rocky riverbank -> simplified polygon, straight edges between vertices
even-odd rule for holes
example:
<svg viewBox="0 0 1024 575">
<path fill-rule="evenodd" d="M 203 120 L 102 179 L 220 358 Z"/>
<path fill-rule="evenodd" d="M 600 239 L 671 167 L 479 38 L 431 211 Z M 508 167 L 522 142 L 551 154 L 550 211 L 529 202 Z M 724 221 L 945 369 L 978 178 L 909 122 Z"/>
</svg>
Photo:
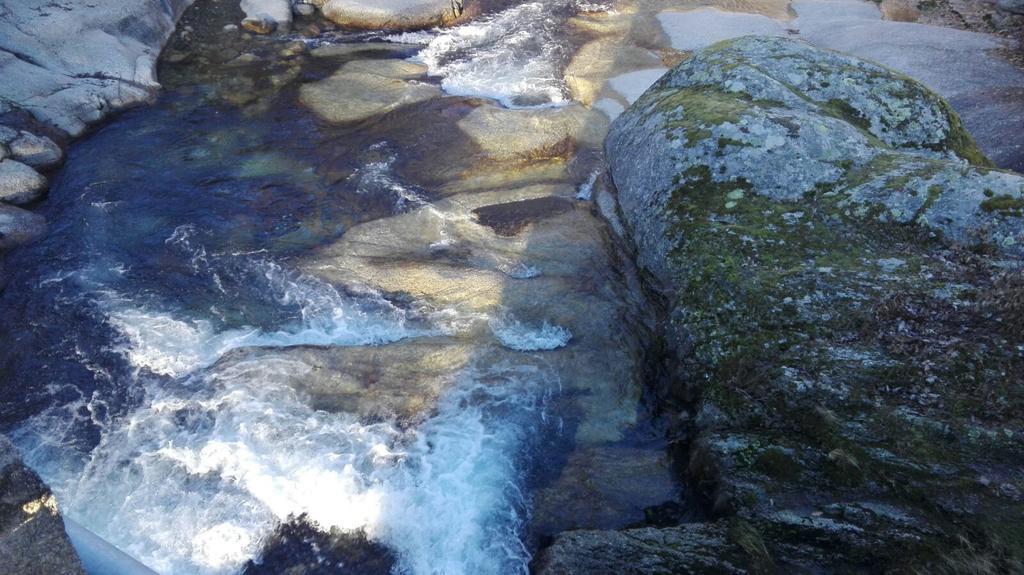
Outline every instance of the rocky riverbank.
<svg viewBox="0 0 1024 575">
<path fill-rule="evenodd" d="M 624 221 L 634 240 L 640 265 L 663 291 L 668 311 L 663 333 L 671 358 L 658 393 L 664 407 L 675 406 L 681 432 L 692 438 L 687 472 L 715 520 L 708 525 L 610 533 L 590 532 L 560 536 L 541 560 L 541 573 L 798 572 L 1021 572 L 1024 546 L 1018 518 L 1024 513 L 1024 478 L 1021 447 L 1024 362 L 1020 321 L 1023 176 L 992 169 L 945 102 L 916 82 L 880 67 L 790 40 L 753 37 L 714 45 L 671 71 L 614 123 L 606 147 Z"/>
</svg>

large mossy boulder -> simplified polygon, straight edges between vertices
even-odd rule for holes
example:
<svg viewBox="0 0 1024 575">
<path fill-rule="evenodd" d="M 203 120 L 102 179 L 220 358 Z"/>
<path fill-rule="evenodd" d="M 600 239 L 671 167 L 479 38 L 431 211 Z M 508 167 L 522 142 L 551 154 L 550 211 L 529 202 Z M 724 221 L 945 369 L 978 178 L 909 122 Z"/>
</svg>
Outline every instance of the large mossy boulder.
<svg viewBox="0 0 1024 575">
<path fill-rule="evenodd" d="M 757 563 L 790 572 L 963 572 L 972 565 L 990 565 L 990 572 L 1022 572 L 1024 546 L 1024 282 L 1021 259 L 1024 242 L 1024 176 L 991 169 L 946 102 L 919 84 L 879 66 L 783 38 L 747 37 L 709 47 L 669 72 L 613 124 L 605 147 L 623 218 L 643 269 L 665 297 L 669 313 L 662 333 L 671 352 L 670 377 L 657 389 L 663 406 L 681 411 L 690 437 L 688 476 L 701 491 L 712 519 L 745 522 L 745 546 Z"/>
</svg>

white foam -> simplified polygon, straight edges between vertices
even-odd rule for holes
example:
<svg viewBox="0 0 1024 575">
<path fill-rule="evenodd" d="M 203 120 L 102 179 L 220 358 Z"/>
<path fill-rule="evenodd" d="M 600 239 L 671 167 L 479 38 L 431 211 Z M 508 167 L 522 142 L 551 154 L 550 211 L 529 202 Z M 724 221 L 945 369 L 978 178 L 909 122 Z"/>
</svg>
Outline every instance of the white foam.
<svg viewBox="0 0 1024 575">
<path fill-rule="evenodd" d="M 514 279 L 530 279 L 538 277 L 542 275 L 541 270 L 536 266 L 519 261 L 511 261 L 509 262 L 502 262 L 497 265 L 499 271 Z"/>
<path fill-rule="evenodd" d="M 525 324 L 513 316 L 507 314 L 498 318 L 492 319 L 489 323 L 492 332 L 495 336 L 504 346 L 517 351 L 544 351 L 558 349 L 568 344 L 572 337 L 571 331 L 567 328 L 551 324 L 546 320 L 539 326 L 533 326 Z"/>
<path fill-rule="evenodd" d="M 315 411 L 297 394 L 292 383 L 313 369 L 301 361 L 279 357 L 260 357 L 224 365 L 213 365 L 224 353 L 242 346 L 284 346 L 314 343 L 337 345 L 381 344 L 407 337 L 457 328 L 463 319 L 444 309 L 424 319 L 391 304 L 369 289 L 340 292 L 332 286 L 261 259 L 250 259 L 247 277 L 264 278 L 267 295 L 282 306 L 297 306 L 301 317 L 288 331 L 264 332 L 250 328 L 217 331 L 212 320 L 185 318 L 109 291 L 96 292 L 109 321 L 124 337 L 116 345 L 136 373 L 118 386 L 139 386 L 143 403 L 120 419 L 102 422 L 100 442 L 84 460 L 67 444 L 73 421 L 97 403 L 94 396 L 53 409 L 27 422 L 13 435 L 29 449 L 25 456 L 50 483 L 68 516 L 163 575 L 225 575 L 234 573 L 263 550 L 263 544 L 281 521 L 303 514 L 322 528 L 360 529 L 397 552 L 399 573 L 491 574 L 526 573 L 529 557 L 518 536 L 527 511 L 521 495 L 519 449 L 537 424 L 545 392 L 553 387 L 542 372 L 530 366 L 488 365 L 484 371 L 468 366 L 456 374 L 434 413 L 418 429 L 404 429 L 390 421 L 363 423 L 350 414 Z M 186 253 L 203 255 L 198 270 L 216 268 L 225 255 L 207 254 L 194 240 Z M 189 237 L 184 229 L 170 243 L 184 247 Z"/>
<path fill-rule="evenodd" d="M 254 328 L 245 328 L 216 331 L 210 321 L 177 319 L 167 312 L 132 306 L 131 302 L 120 296 L 111 296 L 106 305 L 109 322 L 127 339 L 121 350 L 134 369 L 177 378 L 210 365 L 230 350 L 250 346 L 283 347 L 302 345 L 342 345 L 381 344 L 433 332 L 425 327 L 407 326 L 407 312 L 395 307 L 374 292 L 368 290 L 357 296 L 344 297 L 331 285 L 309 276 L 288 272 L 271 261 L 256 261 L 252 264 L 262 271 L 271 294 L 283 305 L 297 305 L 302 317 L 301 323 L 288 330 L 262 332 Z"/>
<path fill-rule="evenodd" d="M 427 201 L 420 191 L 399 181 L 393 172 L 392 166 L 398 158 L 393 153 L 381 160 L 367 163 L 355 170 L 348 179 L 356 186 L 356 193 L 392 197 L 397 211 L 401 212 L 426 205 Z M 371 146 L 370 150 L 385 150 L 387 146 L 384 142 Z"/>
<path fill-rule="evenodd" d="M 601 170 L 594 170 L 585 182 L 581 183 L 577 188 L 576 199 L 587 201 L 591 200 L 593 196 L 594 186 L 601 174 Z"/>
<path fill-rule="evenodd" d="M 323 528 L 362 529 L 398 552 L 400 573 L 491 574 L 526 573 L 529 556 L 518 538 L 526 509 L 519 490 L 522 470 L 516 462 L 528 429 L 540 418 L 545 390 L 554 388 L 535 367 L 490 366 L 485 374 L 468 367 L 441 401 L 436 414 L 417 430 L 403 431 L 390 423 L 362 424 L 350 416 L 313 411 L 298 398 L 286 381 L 311 368 L 295 360 L 250 360 L 213 373 L 196 375 L 179 388 L 151 388 L 152 399 L 105 435 L 85 471 L 59 495 L 67 514 L 162 574 L 232 574 L 257 553 L 278 522 L 303 513 Z"/>
<path fill-rule="evenodd" d="M 467 24 L 433 32 L 434 36 L 415 59 L 428 66 L 430 75 L 442 78 L 442 88 L 449 94 L 492 98 L 509 107 L 528 107 L 558 105 L 567 102 L 566 91 L 561 72 L 567 53 L 564 35 L 564 15 L 558 15 L 567 8 L 564 1 L 524 3 Z"/>
</svg>

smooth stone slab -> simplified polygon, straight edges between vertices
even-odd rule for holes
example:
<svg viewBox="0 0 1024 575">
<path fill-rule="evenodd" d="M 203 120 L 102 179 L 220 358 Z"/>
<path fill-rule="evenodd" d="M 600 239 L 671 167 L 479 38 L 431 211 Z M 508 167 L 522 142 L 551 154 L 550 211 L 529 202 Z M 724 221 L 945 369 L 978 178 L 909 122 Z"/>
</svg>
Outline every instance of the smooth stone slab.
<svg viewBox="0 0 1024 575">
<path fill-rule="evenodd" d="M 655 82 L 667 71 L 667 68 L 660 67 L 631 72 L 612 78 L 608 81 L 608 86 L 620 94 L 630 103 L 634 102 Z"/>
<path fill-rule="evenodd" d="M 315 83 L 303 85 L 300 89 L 300 101 L 325 120 L 336 123 L 360 121 L 391 111 L 400 107 L 441 96 L 441 90 L 434 86 L 409 79 L 421 75 L 426 69 L 415 64 L 401 61 L 353 61 L 344 66 L 332 76 Z"/>
<path fill-rule="evenodd" d="M 708 8 L 684 12 L 662 12 L 657 16 L 674 49 L 691 51 L 705 47 L 720 41 L 747 35 L 759 35 L 780 36 L 785 34 L 786 26 L 780 21 L 758 14 L 729 12 L 713 8 Z"/>
<path fill-rule="evenodd" d="M 0 19 L 0 79 L 0 100 L 26 110 L 39 120 L 51 124 L 72 136 L 82 135 L 88 125 L 101 119 L 111 111 L 149 100 L 158 88 L 155 66 L 161 47 L 173 32 L 176 21 L 192 0 L 121 0 L 117 1 L 63 0 L 58 5 L 50 0 L 18 0 L 3 3 L 3 15 Z M 0 111 L 8 107 L 0 103 Z"/>
</svg>

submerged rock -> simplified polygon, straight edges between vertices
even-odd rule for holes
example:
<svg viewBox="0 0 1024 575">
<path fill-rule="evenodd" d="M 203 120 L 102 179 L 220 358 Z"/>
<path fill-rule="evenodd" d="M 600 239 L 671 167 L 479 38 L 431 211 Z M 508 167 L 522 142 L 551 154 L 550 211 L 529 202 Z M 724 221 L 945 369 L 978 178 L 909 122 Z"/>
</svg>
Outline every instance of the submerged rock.
<svg viewBox="0 0 1024 575">
<path fill-rule="evenodd" d="M 590 111 L 576 104 L 558 108 L 536 109 L 509 109 L 490 104 L 485 104 L 477 107 L 457 122 L 458 127 L 491 161 L 522 161 L 566 156 L 580 144 L 599 142 L 607 127 L 607 121 L 602 114 Z"/>
<path fill-rule="evenodd" d="M 25 575 L 84 575 L 80 562 L 65 532 L 63 522 L 53 494 L 33 471 L 24 464 L 15 447 L 4 437 L 0 436 L 0 563 L 6 573 Z"/>
<path fill-rule="evenodd" d="M 32 168 L 18 161 L 8 159 L 0 160 L 0 202 L 5 202 L 17 205 L 27 204 L 39 198 L 46 187 L 46 179 Z"/>
<path fill-rule="evenodd" d="M 1024 550 L 1018 519 L 1024 512 L 1021 490 L 1024 420 L 1024 332 L 1010 325 L 1020 296 L 1024 230 L 1024 176 L 991 168 L 946 103 L 919 83 L 876 65 L 783 38 L 749 37 L 714 45 L 673 69 L 614 123 L 605 145 L 624 223 L 637 248 L 639 260 L 670 307 L 663 333 L 675 360 L 672 376 L 656 389 L 665 406 L 691 405 L 693 441 L 688 470 L 713 516 L 739 517 L 747 527 L 743 549 L 784 571 L 928 570 L 984 562 L 1005 573 L 1020 568 Z M 631 537 L 604 536 L 623 555 L 636 545 Z M 687 562 L 676 557 L 670 567 L 633 572 L 687 572 Z M 571 549 L 570 538 L 552 549 Z M 657 557 L 673 557 L 668 544 Z"/>
<path fill-rule="evenodd" d="M 441 96 L 441 90 L 435 86 L 412 80 L 425 74 L 426 68 L 416 64 L 396 60 L 374 61 L 357 61 L 348 62 L 335 74 L 318 82 L 303 85 L 300 89 L 300 101 L 325 120 L 338 123 L 360 121 L 382 114 L 401 107 Z"/>
<path fill-rule="evenodd" d="M 324 16 L 341 25 L 355 28 L 376 29 L 380 28 L 395 29 L 413 29 L 450 25 L 470 16 L 477 11 L 476 0 L 393 0 L 384 5 L 376 0 L 314 0 L 313 4 L 318 4 Z"/>
<path fill-rule="evenodd" d="M 468 362 L 475 350 L 466 343 L 444 338 L 422 338 L 404 342 L 398 342 L 383 346 L 321 347 L 295 347 L 283 349 L 240 349 L 225 357 L 212 370 L 212 374 L 251 368 L 255 369 L 273 362 L 287 362 L 291 367 L 284 383 L 295 389 L 314 409 L 355 415 L 364 420 L 370 420 L 395 417 L 404 422 L 422 419 L 435 407 L 438 397 L 455 382 L 458 373 Z"/>
</svg>

